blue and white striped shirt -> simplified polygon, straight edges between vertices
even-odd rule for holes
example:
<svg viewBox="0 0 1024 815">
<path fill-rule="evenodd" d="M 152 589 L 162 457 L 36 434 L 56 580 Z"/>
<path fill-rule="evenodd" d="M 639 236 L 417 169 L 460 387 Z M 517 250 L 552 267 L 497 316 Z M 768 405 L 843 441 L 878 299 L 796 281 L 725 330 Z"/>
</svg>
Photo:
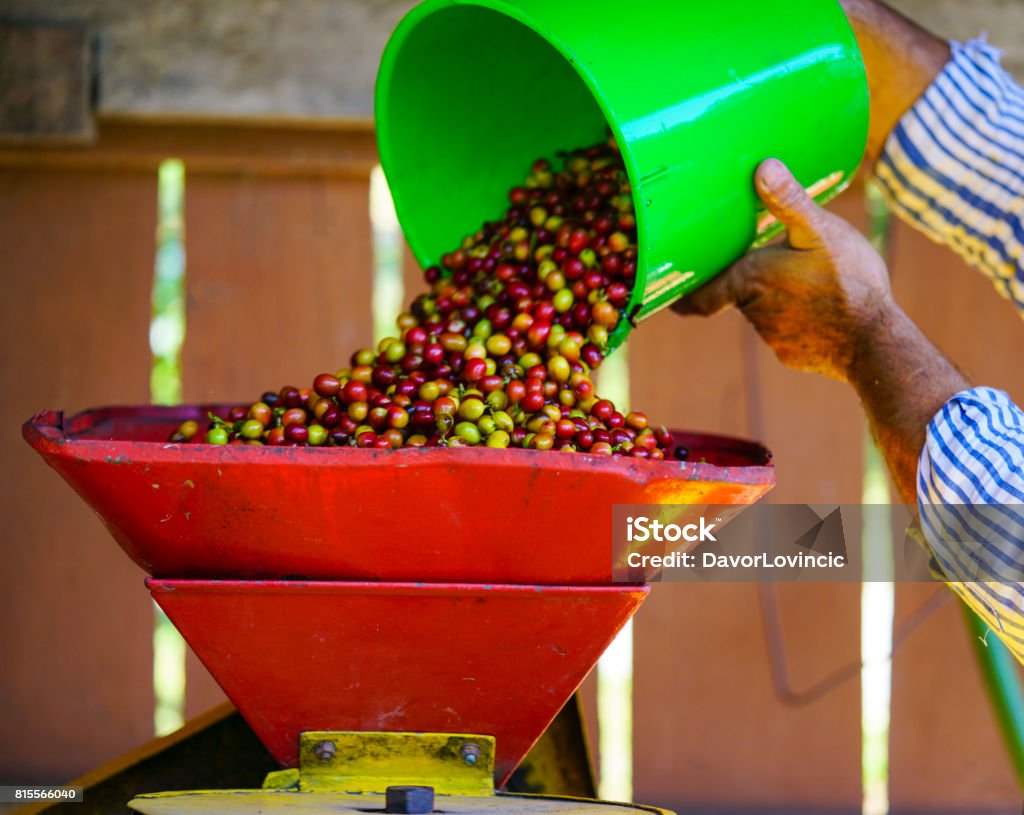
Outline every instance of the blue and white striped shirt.
<svg viewBox="0 0 1024 815">
<path fill-rule="evenodd" d="M 1001 67 L 999 51 L 981 40 L 964 45 L 952 43 L 952 60 L 891 134 L 875 172 L 893 211 L 940 243 L 947 245 L 990 278 L 1001 295 L 1013 301 L 1024 315 L 1024 92 Z M 1001 391 L 977 388 L 955 395 L 930 423 L 918 470 L 918 500 L 923 531 L 933 555 L 953 588 L 1024 661 L 1024 466 L 1024 413 Z"/>
</svg>

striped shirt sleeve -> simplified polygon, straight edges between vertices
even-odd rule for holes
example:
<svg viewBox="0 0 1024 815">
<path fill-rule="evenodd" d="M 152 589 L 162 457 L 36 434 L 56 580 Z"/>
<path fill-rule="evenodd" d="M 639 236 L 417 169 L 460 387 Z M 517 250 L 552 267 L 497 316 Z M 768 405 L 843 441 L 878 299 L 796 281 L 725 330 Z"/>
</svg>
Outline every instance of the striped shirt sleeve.
<svg viewBox="0 0 1024 815">
<path fill-rule="evenodd" d="M 922 530 L 935 560 L 953 590 L 979 614 L 1020 659 L 1024 661 L 1024 451 L 1024 414 L 1005 393 L 987 388 L 978 388 L 955 395 L 930 423 L 918 470 L 918 499 Z"/>
<path fill-rule="evenodd" d="M 996 289 L 1024 314 L 1024 92 L 1000 66 L 1000 52 L 980 39 L 964 45 L 951 43 L 952 60 L 890 135 L 876 169 L 877 179 L 893 212 L 938 242 L 945 244 L 990 278 Z M 918 498 L 922 529 L 935 563 L 951 587 L 1024 662 L 1024 414 L 1003 392 L 978 387 L 954 396 L 930 422 L 918 469 Z"/>
<path fill-rule="evenodd" d="M 999 292 L 1024 312 L 1024 92 L 1000 66 L 1000 52 L 981 39 L 965 44 L 951 43 L 952 59 L 920 99 L 894 129 L 875 168 L 876 177 L 892 210 L 901 218 L 954 251 L 990 278 Z"/>
</svg>

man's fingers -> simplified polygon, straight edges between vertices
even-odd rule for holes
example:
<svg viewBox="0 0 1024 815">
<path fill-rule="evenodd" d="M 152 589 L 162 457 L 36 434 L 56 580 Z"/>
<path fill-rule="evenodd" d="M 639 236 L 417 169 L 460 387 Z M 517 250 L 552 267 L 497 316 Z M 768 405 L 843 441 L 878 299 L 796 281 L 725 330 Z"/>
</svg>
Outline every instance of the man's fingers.
<svg viewBox="0 0 1024 815">
<path fill-rule="evenodd" d="M 821 230 L 823 222 L 823 212 L 781 161 L 769 158 L 759 166 L 755 178 L 757 193 L 767 208 L 788 230 L 790 245 L 796 249 L 814 249 L 822 246 Z"/>
</svg>

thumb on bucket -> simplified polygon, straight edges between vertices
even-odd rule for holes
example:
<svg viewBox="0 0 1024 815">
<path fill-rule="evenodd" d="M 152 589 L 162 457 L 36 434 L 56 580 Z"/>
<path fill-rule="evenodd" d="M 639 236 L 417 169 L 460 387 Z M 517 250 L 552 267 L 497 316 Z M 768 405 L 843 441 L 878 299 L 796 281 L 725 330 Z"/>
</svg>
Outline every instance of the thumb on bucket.
<svg viewBox="0 0 1024 815">
<path fill-rule="evenodd" d="M 759 196 L 767 208 L 788 230 L 790 245 L 796 249 L 815 249 L 822 245 L 821 232 L 823 221 L 822 217 L 823 212 L 782 162 L 776 159 L 768 159 L 759 166 L 755 178 L 756 188 Z"/>
</svg>

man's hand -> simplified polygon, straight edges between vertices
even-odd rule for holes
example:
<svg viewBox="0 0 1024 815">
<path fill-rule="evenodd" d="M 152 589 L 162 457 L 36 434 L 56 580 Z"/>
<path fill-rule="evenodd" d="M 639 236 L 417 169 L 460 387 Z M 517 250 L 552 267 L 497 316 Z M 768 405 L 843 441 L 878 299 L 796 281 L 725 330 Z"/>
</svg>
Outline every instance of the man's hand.
<svg viewBox="0 0 1024 815">
<path fill-rule="evenodd" d="M 752 253 L 674 307 L 678 313 L 711 315 L 730 305 L 737 306 L 784 363 L 800 370 L 822 373 L 850 383 L 857 392 L 904 501 L 916 504 L 916 471 L 928 423 L 952 396 L 969 387 L 967 381 L 927 340 L 893 300 L 884 261 L 851 225 L 818 207 L 780 161 L 767 160 L 756 174 L 756 188 L 765 205 L 789 230 L 788 246 L 766 248 Z"/>
<path fill-rule="evenodd" d="M 675 306 L 678 313 L 711 315 L 732 304 L 738 307 L 783 363 L 799 370 L 821 373 L 847 382 L 860 344 L 867 333 L 897 307 L 893 302 L 885 263 L 867 240 L 845 221 L 817 206 L 783 164 L 771 158 L 759 167 L 755 181 L 758 193 L 769 211 L 789 230 L 788 246 L 763 248 L 742 258 L 733 267 Z"/>
</svg>

